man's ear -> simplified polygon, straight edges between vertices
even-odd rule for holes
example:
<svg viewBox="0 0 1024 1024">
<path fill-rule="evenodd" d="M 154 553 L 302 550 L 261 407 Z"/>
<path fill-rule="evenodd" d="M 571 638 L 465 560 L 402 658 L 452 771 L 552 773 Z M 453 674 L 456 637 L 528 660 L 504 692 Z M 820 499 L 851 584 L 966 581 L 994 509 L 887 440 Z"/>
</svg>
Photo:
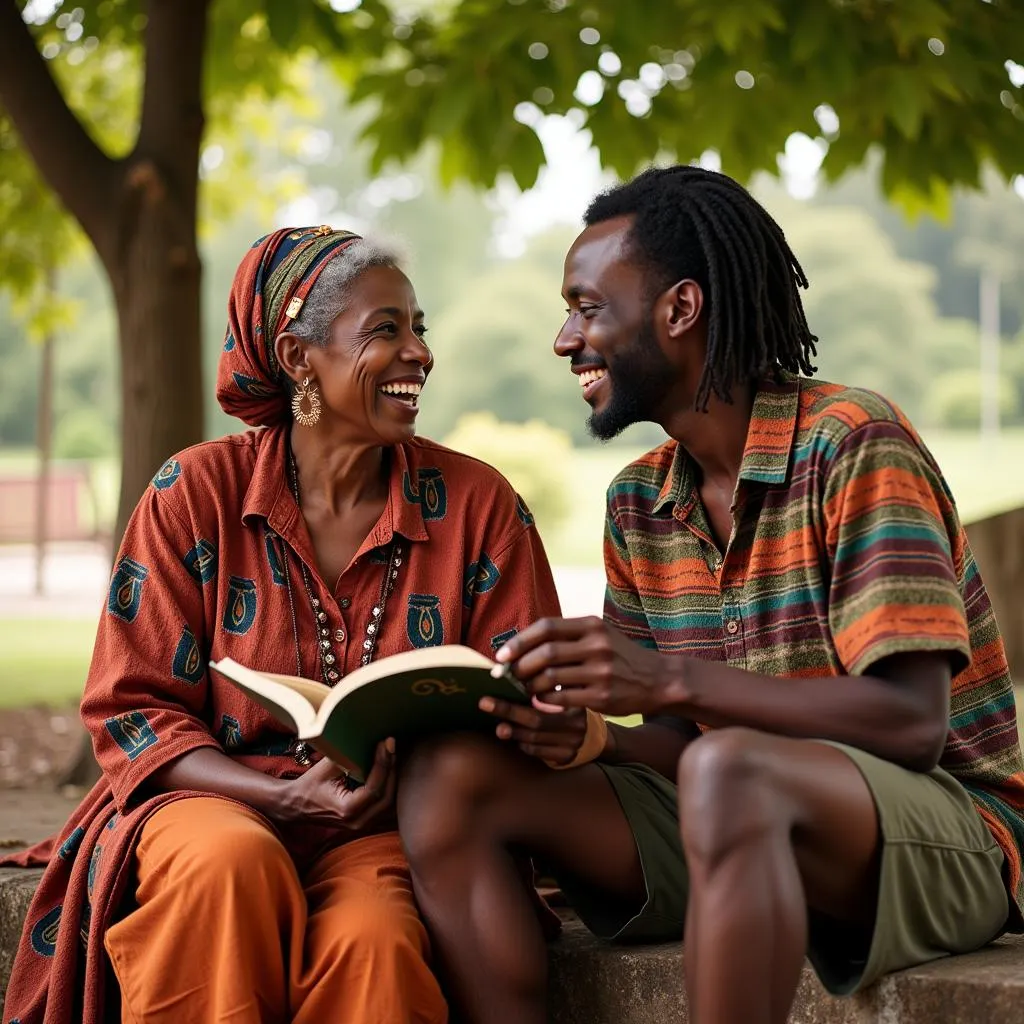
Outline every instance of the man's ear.
<svg viewBox="0 0 1024 1024">
<path fill-rule="evenodd" d="M 274 347 L 275 354 L 279 364 L 286 375 L 298 384 L 304 378 L 310 376 L 312 372 L 308 359 L 307 343 L 294 334 L 286 331 L 279 334 L 275 340 Z"/>
<path fill-rule="evenodd" d="M 667 306 L 666 324 L 669 337 L 678 339 L 693 329 L 699 320 L 703 311 L 703 294 L 700 285 L 691 279 L 683 279 L 666 290 L 661 297 Z"/>
</svg>

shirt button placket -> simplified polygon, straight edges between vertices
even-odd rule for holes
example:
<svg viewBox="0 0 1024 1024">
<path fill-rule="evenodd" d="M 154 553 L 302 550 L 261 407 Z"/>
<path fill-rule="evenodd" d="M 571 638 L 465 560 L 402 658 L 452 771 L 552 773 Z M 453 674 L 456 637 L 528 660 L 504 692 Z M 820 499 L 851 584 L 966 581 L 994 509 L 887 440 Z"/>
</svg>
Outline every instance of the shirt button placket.
<svg viewBox="0 0 1024 1024">
<path fill-rule="evenodd" d="M 350 628 L 349 624 L 346 620 L 346 612 L 351 606 L 351 599 L 347 597 L 343 597 L 338 600 L 340 622 L 332 633 L 333 639 L 338 646 L 339 653 L 342 663 L 345 663 L 346 650 L 350 632 Z"/>
<path fill-rule="evenodd" d="M 740 609 L 739 594 L 736 589 L 728 589 L 723 592 L 722 618 L 725 637 L 725 650 L 728 663 L 737 667 L 745 667 L 745 649 L 742 626 L 742 617 Z"/>
</svg>

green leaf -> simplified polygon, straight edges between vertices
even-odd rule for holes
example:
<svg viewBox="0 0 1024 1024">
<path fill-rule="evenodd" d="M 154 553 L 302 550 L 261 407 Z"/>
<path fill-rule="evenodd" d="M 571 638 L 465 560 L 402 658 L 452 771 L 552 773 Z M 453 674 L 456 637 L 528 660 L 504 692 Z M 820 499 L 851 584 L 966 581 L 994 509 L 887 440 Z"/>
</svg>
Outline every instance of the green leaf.
<svg viewBox="0 0 1024 1024">
<path fill-rule="evenodd" d="M 950 222 L 952 211 L 952 195 L 948 185 L 932 177 L 925 189 L 911 183 L 894 183 L 887 196 L 893 204 L 902 210 L 906 217 L 913 222 L 926 214 L 945 224 Z"/>
<path fill-rule="evenodd" d="M 340 30 L 337 16 L 326 10 L 314 2 L 310 5 L 317 31 L 325 37 L 325 41 L 334 49 L 341 50 L 347 45 L 348 41 Z"/>
<path fill-rule="evenodd" d="M 727 3 L 719 6 L 714 24 L 714 32 L 724 51 L 729 54 L 734 54 L 739 50 L 741 41 L 750 30 L 749 12 L 743 5 Z"/>
<path fill-rule="evenodd" d="M 266 0 L 267 6 L 267 19 L 269 31 L 275 43 L 284 50 L 289 50 L 294 46 L 299 30 L 301 11 L 299 0 Z"/>
<path fill-rule="evenodd" d="M 923 99 L 920 85 L 911 70 L 897 70 L 889 79 L 889 90 L 891 118 L 905 137 L 911 140 L 917 139 L 920 133 L 924 111 Z"/>
<path fill-rule="evenodd" d="M 515 130 L 509 133 L 507 145 L 503 146 L 504 161 L 520 189 L 525 191 L 535 185 L 541 168 L 545 160 L 545 154 L 540 140 L 533 130 L 523 125 L 515 124 Z"/>
<path fill-rule="evenodd" d="M 830 26 L 828 18 L 828 9 L 826 5 L 808 4 L 800 13 L 792 28 L 788 43 L 790 50 L 790 58 L 796 66 L 802 66 L 816 59 L 825 59 L 822 52 L 829 48 Z"/>
<path fill-rule="evenodd" d="M 442 138 L 460 130 L 476 97 L 473 86 L 468 82 L 454 82 L 449 80 L 444 83 L 444 87 L 435 90 L 429 112 L 426 119 L 426 134 Z"/>
</svg>

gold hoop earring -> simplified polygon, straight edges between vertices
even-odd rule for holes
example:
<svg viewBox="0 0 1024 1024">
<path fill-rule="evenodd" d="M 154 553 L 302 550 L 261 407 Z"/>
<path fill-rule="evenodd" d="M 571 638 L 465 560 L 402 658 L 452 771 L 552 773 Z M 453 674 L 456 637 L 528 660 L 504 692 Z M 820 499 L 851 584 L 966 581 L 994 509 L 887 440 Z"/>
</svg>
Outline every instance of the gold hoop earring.
<svg viewBox="0 0 1024 1024">
<path fill-rule="evenodd" d="M 309 377 L 305 377 L 301 386 L 297 387 L 292 399 L 292 410 L 295 420 L 304 427 L 314 427 L 318 422 L 321 415 L 321 404 L 318 391 L 315 385 L 310 385 Z M 308 411 L 303 408 L 303 401 L 308 402 Z"/>
</svg>

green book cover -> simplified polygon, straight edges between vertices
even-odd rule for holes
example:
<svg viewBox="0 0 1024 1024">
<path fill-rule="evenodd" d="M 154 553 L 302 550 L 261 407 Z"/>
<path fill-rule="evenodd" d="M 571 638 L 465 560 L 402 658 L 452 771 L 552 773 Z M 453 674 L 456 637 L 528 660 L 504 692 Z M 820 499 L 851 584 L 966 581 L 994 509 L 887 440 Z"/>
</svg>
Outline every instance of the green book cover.
<svg viewBox="0 0 1024 1024">
<path fill-rule="evenodd" d="M 420 737 L 437 733 L 463 731 L 493 732 L 499 721 L 478 709 L 478 701 L 486 695 L 524 705 L 530 703 L 524 687 L 501 666 L 470 648 L 451 645 L 407 652 L 379 660 L 344 677 L 333 689 L 308 679 L 257 672 L 226 658 L 209 666 L 232 681 L 302 739 L 350 771 L 355 779 L 363 782 L 372 764 L 377 743 L 393 736 L 399 751 Z"/>
</svg>

